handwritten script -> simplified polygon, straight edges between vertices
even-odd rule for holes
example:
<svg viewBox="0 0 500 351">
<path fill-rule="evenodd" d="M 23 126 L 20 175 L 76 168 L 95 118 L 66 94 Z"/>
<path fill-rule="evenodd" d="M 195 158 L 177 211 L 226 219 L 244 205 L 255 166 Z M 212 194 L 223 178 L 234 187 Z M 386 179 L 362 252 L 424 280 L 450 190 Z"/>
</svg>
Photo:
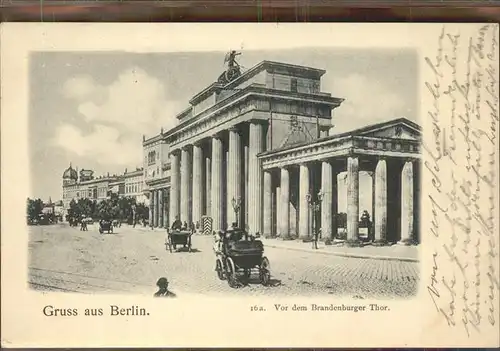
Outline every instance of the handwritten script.
<svg viewBox="0 0 500 351">
<path fill-rule="evenodd" d="M 443 26 L 437 39 L 437 49 L 434 55 L 425 57 L 424 72 L 429 79 L 425 82 L 425 101 L 431 101 L 426 115 L 428 128 L 423 147 L 425 176 L 430 181 L 424 200 L 424 218 L 429 219 L 432 256 L 425 259 L 433 263 L 430 276 L 425 277 L 428 295 L 436 309 L 436 313 L 452 328 L 461 328 L 470 338 L 475 333 L 479 335 L 487 328 L 500 329 L 498 318 L 499 275 L 499 237 L 496 222 L 498 214 L 498 126 L 499 122 L 498 59 L 498 25 L 491 24 L 454 29 L 452 25 Z"/>
</svg>

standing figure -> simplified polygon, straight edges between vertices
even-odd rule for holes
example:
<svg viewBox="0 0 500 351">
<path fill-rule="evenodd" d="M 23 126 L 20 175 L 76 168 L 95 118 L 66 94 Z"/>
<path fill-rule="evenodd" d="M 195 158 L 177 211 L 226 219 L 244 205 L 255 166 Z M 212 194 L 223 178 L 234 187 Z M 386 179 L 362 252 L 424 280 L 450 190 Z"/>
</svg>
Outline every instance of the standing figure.
<svg viewBox="0 0 500 351">
<path fill-rule="evenodd" d="M 162 277 L 157 281 L 157 286 L 159 290 L 154 294 L 154 297 L 176 297 L 176 294 L 168 290 L 168 287 L 169 283 L 167 279 L 168 278 Z"/>
<path fill-rule="evenodd" d="M 318 244 L 317 246 L 319 235 L 320 237 L 321 228 L 314 230 L 314 235 L 312 244 L 312 248 L 314 249 L 318 249 Z"/>
<path fill-rule="evenodd" d="M 228 67 L 228 69 L 235 67 L 236 64 L 239 68 L 239 64 L 236 61 L 236 56 L 241 55 L 241 52 L 238 52 L 234 50 L 231 50 L 226 54 L 224 62 L 225 64 L 227 61 Z"/>
</svg>

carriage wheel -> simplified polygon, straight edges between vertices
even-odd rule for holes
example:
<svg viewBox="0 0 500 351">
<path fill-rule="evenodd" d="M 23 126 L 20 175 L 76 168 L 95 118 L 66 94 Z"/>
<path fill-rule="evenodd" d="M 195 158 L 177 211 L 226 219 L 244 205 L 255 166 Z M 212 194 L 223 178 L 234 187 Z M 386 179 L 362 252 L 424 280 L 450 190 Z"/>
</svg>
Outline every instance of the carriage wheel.
<svg viewBox="0 0 500 351">
<path fill-rule="evenodd" d="M 99 229 L 99 233 L 102 234 L 103 234 L 103 230 L 101 229 Z"/>
<path fill-rule="evenodd" d="M 228 283 L 231 288 L 235 288 L 237 285 L 237 280 L 235 266 L 233 261 L 229 256 L 226 260 L 226 275 L 228 282 Z"/>
<path fill-rule="evenodd" d="M 243 278 L 243 282 L 246 286 L 249 283 L 251 275 L 251 269 L 244 269 Z"/>
<path fill-rule="evenodd" d="M 220 280 L 224 280 L 225 279 L 224 272 L 221 260 L 219 259 L 217 259 L 216 262 L 216 269 L 217 275 Z"/>
<path fill-rule="evenodd" d="M 267 257 L 263 257 L 260 267 L 260 273 L 259 271 L 260 280 L 261 284 L 265 286 L 269 284 L 271 276 L 270 273 L 270 265 L 269 261 Z"/>
<path fill-rule="evenodd" d="M 173 244 L 173 249 L 176 250 L 177 245 L 175 244 Z"/>
</svg>

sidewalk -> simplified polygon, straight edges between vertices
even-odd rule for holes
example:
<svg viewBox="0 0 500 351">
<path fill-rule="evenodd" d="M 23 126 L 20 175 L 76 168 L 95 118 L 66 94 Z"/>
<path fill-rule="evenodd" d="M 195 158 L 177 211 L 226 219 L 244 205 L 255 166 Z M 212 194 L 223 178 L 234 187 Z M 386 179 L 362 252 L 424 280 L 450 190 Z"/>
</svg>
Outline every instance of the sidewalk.
<svg viewBox="0 0 500 351">
<path fill-rule="evenodd" d="M 388 260 L 392 260 L 412 262 L 419 262 L 419 246 L 392 245 L 390 246 L 374 246 L 370 244 L 360 247 L 349 247 L 345 246 L 341 243 L 327 246 L 322 242 L 318 242 L 318 249 L 313 249 L 311 241 L 305 243 L 298 239 L 294 240 L 285 241 L 278 239 L 270 239 L 260 238 L 266 247 L 308 252 L 313 253 L 339 256 L 344 257 L 364 258 L 369 259 Z"/>
<path fill-rule="evenodd" d="M 335 243 L 332 245 L 326 245 L 322 242 L 318 242 L 318 249 L 313 249 L 311 241 L 305 243 L 298 239 L 294 240 L 285 241 L 278 239 L 268 239 L 260 237 L 265 247 L 269 247 L 294 251 L 300 251 L 318 254 L 332 255 L 336 256 L 347 257 L 371 259 L 403 261 L 412 262 L 419 262 L 419 246 L 408 246 L 395 244 L 386 246 L 375 246 L 368 244 L 362 247 L 349 247 L 345 246 L 341 243 Z M 125 227 L 145 232 L 162 232 L 166 234 L 166 228 L 158 228 L 144 227 L 141 225 L 134 228 L 130 225 Z M 194 235 L 205 236 L 199 234 Z"/>
</svg>

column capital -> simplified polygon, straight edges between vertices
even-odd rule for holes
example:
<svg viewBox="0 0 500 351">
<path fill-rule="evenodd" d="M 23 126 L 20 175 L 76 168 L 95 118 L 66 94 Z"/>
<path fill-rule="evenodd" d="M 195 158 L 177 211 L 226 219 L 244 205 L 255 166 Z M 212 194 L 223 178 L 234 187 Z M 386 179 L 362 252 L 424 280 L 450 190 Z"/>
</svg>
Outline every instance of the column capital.
<svg viewBox="0 0 500 351">
<path fill-rule="evenodd" d="M 181 149 L 171 149 L 169 152 L 171 156 L 179 156 L 179 154 L 181 151 Z"/>
<path fill-rule="evenodd" d="M 210 137 L 213 139 L 221 139 L 223 138 L 222 131 L 217 132 L 213 133 Z"/>
<path fill-rule="evenodd" d="M 255 119 L 251 119 L 247 121 L 247 123 L 252 124 L 254 124 L 267 125 L 268 121 L 267 120 L 259 119 L 253 118 Z"/>
<path fill-rule="evenodd" d="M 234 132 L 239 133 L 241 132 L 239 126 L 237 125 L 232 125 L 228 128 L 226 129 L 230 132 Z"/>
<path fill-rule="evenodd" d="M 194 141 L 191 145 L 194 147 L 194 146 L 197 147 L 202 147 L 203 142 L 204 144 L 204 139 L 202 139 Z"/>
<path fill-rule="evenodd" d="M 419 158 L 411 157 L 404 157 L 403 160 L 405 163 L 412 163 L 412 164 L 416 162 L 418 159 Z"/>
</svg>

